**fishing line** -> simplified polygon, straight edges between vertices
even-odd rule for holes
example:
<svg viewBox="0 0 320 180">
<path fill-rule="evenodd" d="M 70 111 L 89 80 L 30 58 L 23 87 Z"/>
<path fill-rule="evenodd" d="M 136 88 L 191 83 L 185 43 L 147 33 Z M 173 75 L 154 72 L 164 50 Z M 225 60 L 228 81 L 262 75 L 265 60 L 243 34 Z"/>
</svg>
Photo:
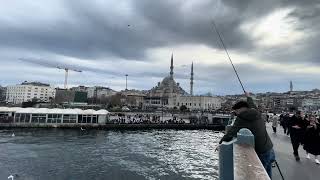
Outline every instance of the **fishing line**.
<svg viewBox="0 0 320 180">
<path fill-rule="evenodd" d="M 227 50 L 226 46 L 223 41 L 222 38 L 221 34 L 220 34 L 216 25 L 213 19 L 213 17 L 211 23 L 216 32 L 217 33 L 221 43 L 226 53 L 231 64 L 236 75 L 244 93 L 246 93 L 246 92 L 243 85 L 241 80 L 235 67 Z"/>
</svg>

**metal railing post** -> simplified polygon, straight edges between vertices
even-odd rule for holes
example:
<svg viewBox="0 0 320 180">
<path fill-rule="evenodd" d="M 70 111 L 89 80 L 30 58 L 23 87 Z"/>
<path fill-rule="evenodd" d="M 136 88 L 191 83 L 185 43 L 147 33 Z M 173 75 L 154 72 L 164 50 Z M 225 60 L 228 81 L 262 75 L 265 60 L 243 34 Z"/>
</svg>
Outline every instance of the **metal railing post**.
<svg viewBox="0 0 320 180">
<path fill-rule="evenodd" d="M 242 128 L 242 130 L 241 128 L 237 134 L 237 142 L 235 143 L 240 144 L 247 144 L 253 147 L 255 146 L 254 136 L 250 130 L 246 128 Z"/>
<path fill-rule="evenodd" d="M 222 180 L 233 180 L 234 178 L 234 173 L 233 148 L 233 143 L 237 140 L 235 140 L 228 142 L 224 142 L 220 145 L 219 152 L 219 179 Z"/>
</svg>

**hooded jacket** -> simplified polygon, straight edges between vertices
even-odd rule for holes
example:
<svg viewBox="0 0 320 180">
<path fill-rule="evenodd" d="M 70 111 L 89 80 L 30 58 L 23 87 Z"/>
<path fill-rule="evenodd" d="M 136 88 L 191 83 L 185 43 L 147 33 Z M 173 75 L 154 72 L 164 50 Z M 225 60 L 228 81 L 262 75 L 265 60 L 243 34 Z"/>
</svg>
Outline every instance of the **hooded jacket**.
<svg viewBox="0 0 320 180">
<path fill-rule="evenodd" d="M 237 136 L 237 132 L 242 128 L 246 128 L 250 130 L 253 134 L 255 139 L 255 150 L 257 154 L 261 154 L 266 152 L 273 148 L 273 145 L 271 140 L 266 130 L 265 122 L 263 121 L 261 117 L 261 113 L 256 110 L 256 106 L 255 106 L 251 97 L 247 97 L 247 101 L 250 107 L 249 109 L 245 111 L 240 113 L 237 117 L 233 125 L 229 130 L 223 137 L 220 142 L 221 143 L 224 141 L 231 141 L 233 138 Z"/>
</svg>

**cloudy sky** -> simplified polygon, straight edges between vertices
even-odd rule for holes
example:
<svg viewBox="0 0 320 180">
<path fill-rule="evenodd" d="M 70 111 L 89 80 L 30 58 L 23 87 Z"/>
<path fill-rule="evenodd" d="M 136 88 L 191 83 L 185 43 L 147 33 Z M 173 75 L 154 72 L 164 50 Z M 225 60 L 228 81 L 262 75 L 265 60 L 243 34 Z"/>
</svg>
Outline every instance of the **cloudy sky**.
<svg viewBox="0 0 320 180">
<path fill-rule="evenodd" d="M 39 81 L 49 83 L 53 86 L 63 86 L 65 72 L 54 67 L 58 66 L 73 68 L 84 72 L 70 72 L 69 81 L 69 86 L 85 85 L 90 86 L 108 86 L 116 90 L 125 89 L 125 74 L 128 74 L 128 85 L 130 89 L 150 89 L 169 74 L 170 58 L 173 52 L 175 78 L 185 90 L 189 92 L 190 66 L 194 61 L 195 80 L 194 89 L 197 94 L 210 92 L 214 94 L 236 94 L 241 93 L 241 88 L 234 74 L 226 55 L 212 26 L 211 19 L 215 21 L 246 89 L 252 92 L 263 92 L 272 91 L 283 92 L 289 90 L 289 81 L 293 80 L 295 90 L 309 90 L 315 88 L 320 88 L 320 0 L 173 0 L 163 0 L 159 1 L 143 0 L 46 0 L 39 1 L 28 0 L 0 0 L 0 60 L 1 66 L 0 77 L 0 85 L 4 86 L 19 83 L 25 80 L 30 81 Z"/>
</svg>

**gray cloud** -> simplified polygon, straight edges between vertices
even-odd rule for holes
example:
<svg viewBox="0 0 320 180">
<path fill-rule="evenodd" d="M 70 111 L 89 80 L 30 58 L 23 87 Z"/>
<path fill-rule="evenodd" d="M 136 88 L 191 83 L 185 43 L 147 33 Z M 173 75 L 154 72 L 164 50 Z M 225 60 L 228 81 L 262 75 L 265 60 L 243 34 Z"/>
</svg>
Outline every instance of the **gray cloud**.
<svg viewBox="0 0 320 180">
<path fill-rule="evenodd" d="M 121 79 L 123 74 L 129 73 L 132 79 L 134 87 L 151 88 L 155 83 L 168 74 L 168 66 L 166 62 L 161 67 L 153 68 L 151 65 L 154 60 L 147 52 L 157 48 L 170 48 L 181 45 L 202 45 L 221 50 L 220 42 L 210 23 L 212 16 L 216 22 L 226 44 L 230 51 L 246 54 L 263 61 L 281 62 L 285 66 L 291 64 L 310 64 L 310 66 L 319 65 L 320 53 L 318 49 L 320 45 L 319 37 L 320 7 L 320 2 L 313 0 L 271 0 L 267 1 L 247 0 L 195 0 L 191 1 L 175 0 L 152 1 L 146 0 L 129 0 L 124 2 L 112 1 L 105 2 L 95 1 L 60 1 L 56 0 L 31 3 L 20 1 L 11 1 L 0 6 L 0 61 L 15 61 L 19 64 L 18 57 L 33 57 L 44 67 L 50 67 L 54 65 L 66 65 L 92 73 L 97 73 L 107 78 L 114 77 Z M 288 16 L 296 19 L 295 28 L 305 34 L 305 38 L 293 44 L 271 47 L 258 47 L 254 39 L 240 28 L 243 23 L 257 20 L 281 8 L 294 8 Z M 248 86 L 260 90 L 276 87 L 288 81 L 291 77 L 296 78 L 299 83 L 305 78 L 315 78 L 294 73 L 289 74 L 270 69 L 266 70 L 251 64 L 244 64 L 237 66 L 244 80 L 250 82 Z M 220 92 L 225 91 L 231 87 L 227 82 L 237 83 L 231 68 L 225 65 L 209 66 L 204 65 L 200 62 L 194 67 L 198 69 L 197 76 L 200 86 L 206 91 L 213 88 Z M 188 87 L 188 76 L 189 70 L 178 70 L 175 75 L 181 83 Z M 272 81 L 258 83 L 257 78 L 273 77 L 277 78 L 282 77 L 272 85 Z M 61 57 L 71 57 L 75 59 L 79 59 L 78 63 L 68 62 Z M 155 79 L 147 83 L 141 83 L 141 77 L 149 77 Z M 84 59 L 101 65 L 89 66 L 82 62 Z M 134 65 L 138 61 L 150 63 L 143 66 Z M 125 63 L 132 65 L 132 67 L 121 67 Z M 22 75 L 17 75 L 14 79 L 19 79 Z M 49 80 L 56 82 L 53 77 Z M 74 82 L 81 82 L 79 78 Z M 310 81 L 312 85 L 317 84 Z"/>
</svg>

